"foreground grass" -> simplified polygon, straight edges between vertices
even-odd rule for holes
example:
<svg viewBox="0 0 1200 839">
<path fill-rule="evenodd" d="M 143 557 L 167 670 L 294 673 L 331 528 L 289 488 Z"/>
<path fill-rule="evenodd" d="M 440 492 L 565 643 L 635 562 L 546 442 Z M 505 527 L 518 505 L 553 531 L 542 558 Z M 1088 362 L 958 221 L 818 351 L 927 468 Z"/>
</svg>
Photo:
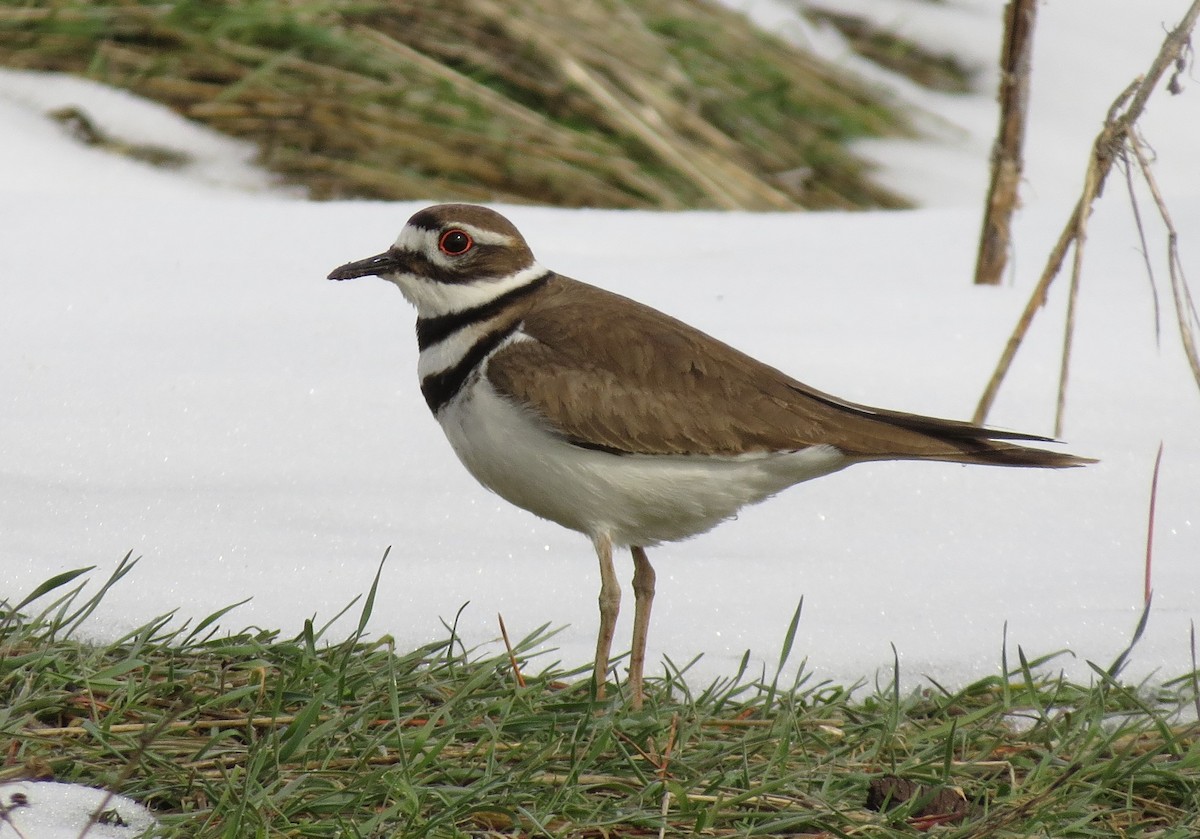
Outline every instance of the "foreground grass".
<svg viewBox="0 0 1200 839">
<path fill-rule="evenodd" d="M 650 684 L 646 711 L 630 712 L 620 701 L 596 702 L 581 671 L 535 670 L 527 651 L 547 638 L 542 630 L 514 646 L 514 659 L 471 656 L 455 637 L 411 651 L 396 650 L 388 637 L 369 642 L 363 635 L 375 590 L 365 598 L 357 631 L 336 643 L 311 623 L 294 639 L 258 629 L 223 635 L 213 631 L 221 612 L 191 628 L 156 619 L 112 644 L 89 644 L 76 637 L 107 589 L 133 566 L 125 562 L 96 596 L 84 600 L 71 573 L 49 581 L 20 603 L 0 608 L 0 743 L 7 744 L 0 781 L 37 776 L 109 787 L 157 810 L 167 835 L 205 837 L 576 836 L 738 835 L 911 836 L 935 828 L 939 836 L 1195 836 L 1200 830 L 1200 744 L 1196 724 L 1180 724 L 1177 712 L 1195 702 L 1194 674 L 1151 691 L 1123 686 L 1101 667 L 1091 687 L 1037 674 L 1043 662 L 1025 660 L 1006 678 L 987 678 L 954 693 L 937 687 L 902 696 L 893 685 L 869 691 L 812 683 L 803 675 L 790 685 L 744 673 L 699 689 L 667 662 L 668 675 Z M 779 661 L 789 654 L 794 620 Z"/>
</svg>

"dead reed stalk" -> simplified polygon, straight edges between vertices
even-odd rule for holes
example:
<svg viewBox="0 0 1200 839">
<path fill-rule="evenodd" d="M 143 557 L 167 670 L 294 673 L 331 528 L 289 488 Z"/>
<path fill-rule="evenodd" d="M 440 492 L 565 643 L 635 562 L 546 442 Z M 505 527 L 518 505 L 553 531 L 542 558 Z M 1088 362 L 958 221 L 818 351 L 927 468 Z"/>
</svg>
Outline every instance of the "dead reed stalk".
<svg viewBox="0 0 1200 839">
<path fill-rule="evenodd" d="M 1146 74 L 1136 80 L 1117 97 L 1100 132 L 1094 142 L 1086 173 L 1083 191 L 1051 252 L 1045 268 L 1012 332 L 974 413 L 973 421 L 983 423 L 1037 312 L 1045 305 L 1050 287 L 1060 271 L 1068 249 L 1075 247 L 1073 287 L 1077 289 L 1082 265 L 1082 251 L 1092 204 L 1102 194 L 1106 179 L 1114 164 L 1128 155 L 1139 144 L 1135 126 L 1158 83 L 1169 68 L 1181 66 L 1190 47 L 1190 36 L 1200 15 L 1200 0 L 1195 0 L 1177 26 L 1169 32 Z M 1195 331 L 1200 324 L 1192 298 L 1178 271 L 1178 251 L 1172 243 L 1169 259 L 1173 274 L 1179 277 L 1175 296 L 1183 341 L 1193 373 L 1200 386 L 1200 357 L 1196 352 Z M 1073 306 L 1068 316 L 1059 388 L 1056 435 L 1061 434 L 1073 325 Z"/>
</svg>

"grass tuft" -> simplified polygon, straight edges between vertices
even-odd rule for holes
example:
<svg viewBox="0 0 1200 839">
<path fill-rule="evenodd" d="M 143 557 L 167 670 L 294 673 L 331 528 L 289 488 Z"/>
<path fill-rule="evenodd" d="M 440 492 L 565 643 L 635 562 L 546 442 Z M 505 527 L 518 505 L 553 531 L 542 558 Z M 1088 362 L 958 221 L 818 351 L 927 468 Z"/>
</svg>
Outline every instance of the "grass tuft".
<svg viewBox="0 0 1200 839">
<path fill-rule="evenodd" d="M 227 634 L 216 627 L 226 608 L 192 625 L 164 614 L 108 644 L 88 640 L 86 620 L 136 563 L 127 556 L 94 595 L 85 598 L 81 579 L 88 569 L 57 575 L 14 604 L 0 603 L 0 741 L 7 744 L 0 780 L 46 778 L 108 787 L 154 808 L 168 837 L 633 836 L 706 835 L 910 836 L 936 828 L 939 836 L 1194 836 L 1200 828 L 1200 744 L 1196 722 L 1181 721 L 1195 701 L 1196 673 L 1153 686 L 1120 683 L 1128 649 L 1109 667 L 1093 666 L 1096 682 L 1081 686 L 1041 671 L 1054 657 L 1030 658 L 1018 648 L 1019 667 L 952 691 L 935 685 L 905 694 L 893 679 L 870 690 L 816 681 L 803 667 L 790 687 L 781 686 L 779 673 L 791 655 L 800 608 L 791 619 L 774 676 L 748 674 L 748 654 L 734 675 L 700 686 L 670 660 L 648 685 L 646 709 L 633 713 L 618 699 L 596 703 L 583 667 L 565 671 L 530 652 L 553 635 L 543 626 L 495 657 L 470 651 L 452 624 L 445 639 L 407 651 L 367 633 L 376 586 L 363 598 L 354 631 L 339 641 L 310 619 L 295 638 L 255 628 Z"/>
<path fill-rule="evenodd" d="M 0 5 L 0 66 L 73 73 L 136 92 L 212 128 L 257 143 L 262 164 L 318 198 L 430 199 L 534 203 L 568 206 L 777 210 L 906 206 L 906 200 L 872 181 L 869 165 L 848 147 L 858 137 L 912 134 L 903 110 L 863 81 L 755 28 L 749 20 L 717 3 L 692 0 L 504 0 L 247 2 L 18 0 Z"/>
</svg>

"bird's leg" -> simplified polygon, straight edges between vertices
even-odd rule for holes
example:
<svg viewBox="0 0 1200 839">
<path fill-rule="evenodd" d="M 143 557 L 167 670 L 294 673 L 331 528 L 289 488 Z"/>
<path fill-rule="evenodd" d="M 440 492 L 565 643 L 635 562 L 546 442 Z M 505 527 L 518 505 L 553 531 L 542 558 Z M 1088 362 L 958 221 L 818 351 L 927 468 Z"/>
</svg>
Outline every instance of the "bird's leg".
<svg viewBox="0 0 1200 839">
<path fill-rule="evenodd" d="M 633 590 L 635 597 L 635 613 L 632 646 L 629 669 L 629 681 L 632 709 L 641 710 L 643 702 L 643 676 L 648 630 L 655 589 L 656 576 L 643 548 L 634 545 L 631 549 L 634 563 Z"/>
<path fill-rule="evenodd" d="M 601 535 L 594 538 L 594 544 L 599 559 L 601 582 L 599 601 L 600 623 L 596 649 L 593 676 L 595 682 L 597 699 L 603 699 L 609 659 L 620 604 L 621 594 L 613 564 L 611 539 L 606 535 Z"/>
</svg>

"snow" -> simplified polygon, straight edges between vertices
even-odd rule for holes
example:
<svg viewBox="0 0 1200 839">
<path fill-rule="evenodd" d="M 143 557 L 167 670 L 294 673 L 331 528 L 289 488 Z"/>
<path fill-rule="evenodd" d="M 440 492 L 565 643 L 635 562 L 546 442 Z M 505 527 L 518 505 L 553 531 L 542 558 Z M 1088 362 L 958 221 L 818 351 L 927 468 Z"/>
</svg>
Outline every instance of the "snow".
<svg viewBox="0 0 1200 839">
<path fill-rule="evenodd" d="M 0 807 L 4 808 L 4 817 L 0 822 L 0 839 L 79 839 L 85 828 L 88 839 L 132 839 L 143 835 L 158 823 L 149 811 L 131 799 L 102 790 L 80 785 L 41 781 L 0 782 Z M 92 825 L 92 816 L 98 809 L 103 817 Z"/>
<path fill-rule="evenodd" d="M 42 74 L 0 69 L 0 102 L 4 115 L 4 156 L 0 163 L 5 195 L 39 194 L 66 197 L 118 191 L 130 197 L 139 196 L 167 199 L 185 194 L 207 194 L 212 186 L 259 190 L 271 187 L 271 177 L 251 163 L 256 148 L 177 117 L 170 109 L 121 90 L 63 74 Z M 116 140 L 182 150 L 192 159 L 180 177 L 172 171 L 155 169 L 124 156 L 81 145 L 53 120 L 46 119 L 46 112 L 86 103 L 85 113 Z"/>
<path fill-rule="evenodd" d="M 306 617 L 329 618 L 369 586 L 381 554 L 391 545 L 370 629 L 408 647 L 440 637 L 468 600 L 458 629 L 468 644 L 495 644 L 497 612 L 517 638 L 545 623 L 565 627 L 541 662 L 574 665 L 591 660 L 599 578 L 588 540 L 510 507 L 478 486 L 457 462 L 417 391 L 413 315 L 395 289 L 380 281 L 325 282 L 333 266 L 383 250 L 419 203 L 305 203 L 247 167 L 245 148 L 183 123 L 137 98 L 74 80 L 3 71 L 0 75 L 0 271 L 0 596 L 15 601 L 53 574 L 91 564 L 94 587 L 128 550 L 143 558 L 86 626 L 96 638 L 111 638 L 170 609 L 190 621 L 248 597 L 222 624 L 298 630 Z M 889 678 L 894 643 L 908 686 L 929 675 L 950 686 L 998 672 L 1006 624 L 1009 658 L 1071 650 L 1051 665 L 1087 681 L 1089 659 L 1106 666 L 1128 642 L 1140 614 L 1150 476 L 1158 443 L 1165 444 L 1154 545 L 1154 612 L 1127 675 L 1168 679 L 1190 670 L 1188 627 L 1200 614 L 1200 397 L 1184 363 L 1166 288 L 1161 229 L 1144 203 L 1164 309 L 1161 341 L 1156 345 L 1152 297 L 1123 189 L 1116 174 L 1090 228 L 1066 426 L 1067 450 L 1102 458 L 1099 466 L 1058 472 L 917 464 L 863 465 L 789 490 L 706 536 L 650 552 L 660 580 L 650 638 L 651 671 L 704 654 L 691 673 L 696 683 L 732 673 L 744 650 L 770 670 L 797 602 L 805 600 L 792 663 L 843 684 Z M 1011 287 L 980 289 L 969 285 L 995 114 L 989 92 L 953 100 L 890 81 L 939 133 L 935 140 L 867 143 L 891 182 L 916 194 L 924 210 L 851 214 L 651 213 L 504 207 L 545 265 L 660 307 L 822 389 L 866 403 L 945 416 L 968 417 L 1080 188 L 1085 153 L 1113 96 L 1148 66 L 1164 30 L 1187 9 L 1184 0 L 1061 0 L 1041 7 L 1025 195 Z M 1200 276 L 1200 179 L 1192 152 L 1200 126 L 1200 90 L 1192 73 L 1178 98 L 1157 92 L 1145 128 L 1193 280 Z M 1050 433 L 1066 281 L 1041 314 L 989 421 L 1003 427 Z M 947 43 L 988 64 L 999 36 L 999 3 L 872 4 L 926 36 L 941 31 L 926 15 L 945 14 Z M 191 150 L 199 162 L 181 172 L 160 171 L 77 144 L 42 112 L 76 103 L 116 136 Z M 836 37 L 782 17 L 778 21 L 836 51 Z M 632 599 L 627 589 L 617 646 L 628 645 Z"/>
</svg>

